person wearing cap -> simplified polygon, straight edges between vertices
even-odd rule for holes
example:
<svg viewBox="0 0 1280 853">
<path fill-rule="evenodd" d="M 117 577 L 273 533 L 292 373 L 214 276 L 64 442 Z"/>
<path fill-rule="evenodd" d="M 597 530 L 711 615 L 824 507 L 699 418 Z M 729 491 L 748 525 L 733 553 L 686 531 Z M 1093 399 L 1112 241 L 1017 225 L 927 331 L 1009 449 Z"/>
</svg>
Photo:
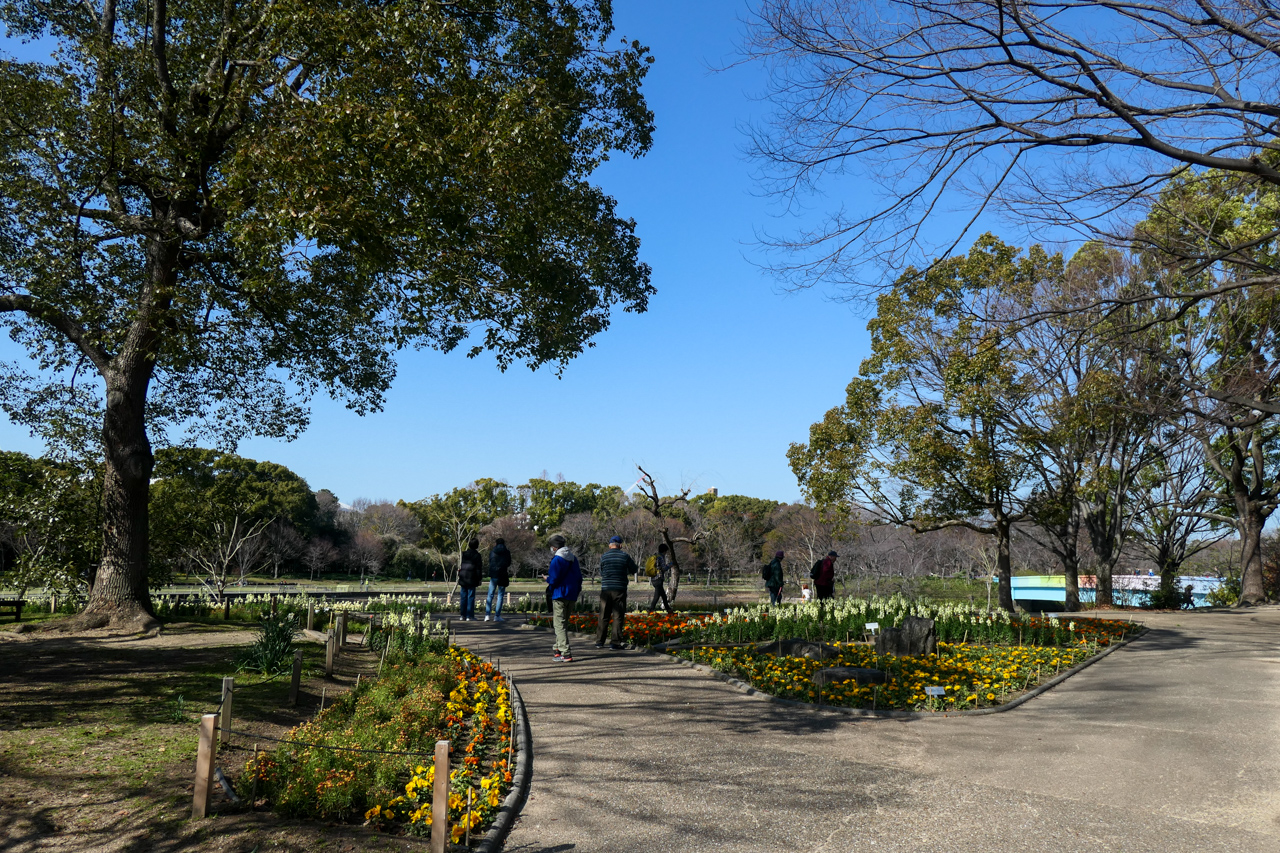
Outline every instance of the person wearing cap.
<svg viewBox="0 0 1280 853">
<path fill-rule="evenodd" d="M 768 566 L 768 574 L 765 584 L 770 596 L 770 604 L 780 604 L 782 600 L 782 590 L 785 584 L 784 572 L 782 562 L 784 551 L 778 550 L 775 554 L 773 559 Z"/>
<path fill-rule="evenodd" d="M 553 660 L 559 662 L 573 662 L 567 629 L 573 607 L 580 594 L 583 580 L 578 559 L 567 546 L 566 538 L 558 534 L 551 537 L 549 541 L 553 556 L 549 566 L 547 581 L 552 601 L 552 616 L 555 639 L 553 650 Z"/>
<path fill-rule="evenodd" d="M 600 559 L 600 613 L 595 648 L 603 648 L 607 626 L 612 621 L 611 648 L 617 650 L 622 648 L 622 630 L 626 609 L 629 578 L 639 569 L 631 556 L 622 549 L 622 538 L 614 534 L 609 541 L 608 548 Z"/>
<path fill-rule="evenodd" d="M 816 598 L 820 601 L 834 598 L 834 567 L 838 554 L 832 549 L 820 564 L 814 580 Z"/>
</svg>

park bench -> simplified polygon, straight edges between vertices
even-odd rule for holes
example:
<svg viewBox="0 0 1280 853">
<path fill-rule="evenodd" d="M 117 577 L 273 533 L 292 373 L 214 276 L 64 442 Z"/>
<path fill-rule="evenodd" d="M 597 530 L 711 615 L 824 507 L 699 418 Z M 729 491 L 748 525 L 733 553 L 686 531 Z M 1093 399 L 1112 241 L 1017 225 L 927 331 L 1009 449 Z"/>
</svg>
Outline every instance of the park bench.
<svg viewBox="0 0 1280 853">
<path fill-rule="evenodd" d="M 8 611 L 13 613 L 14 621 L 20 621 L 22 610 L 25 604 L 25 599 L 17 598 L 19 599 L 0 599 L 0 614 Z"/>
</svg>

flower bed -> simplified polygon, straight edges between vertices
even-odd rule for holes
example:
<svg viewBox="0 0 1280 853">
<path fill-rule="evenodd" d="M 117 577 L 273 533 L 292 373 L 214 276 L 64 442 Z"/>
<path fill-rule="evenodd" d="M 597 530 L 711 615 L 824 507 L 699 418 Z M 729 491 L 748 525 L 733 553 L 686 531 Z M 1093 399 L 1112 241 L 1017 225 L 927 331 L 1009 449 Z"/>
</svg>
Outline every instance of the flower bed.
<svg viewBox="0 0 1280 853">
<path fill-rule="evenodd" d="M 713 618 L 711 614 L 685 613 L 628 613 L 624 619 L 623 636 L 625 641 L 638 646 L 648 646 L 682 636 L 689 628 L 701 625 Z M 569 616 L 570 630 L 594 634 L 598 627 L 598 613 L 576 613 Z M 552 627 L 551 616 L 539 615 L 528 618 L 527 624 L 537 627 Z"/>
<path fill-rule="evenodd" d="M 409 831 L 425 834 L 431 825 L 431 802 L 434 773 L 430 758 L 437 740 L 448 739 L 451 744 L 449 815 L 454 841 L 486 825 L 495 814 L 512 782 L 510 759 L 513 720 L 507 681 L 495 668 L 464 649 L 451 648 L 445 653 L 426 654 L 417 659 L 390 658 L 383 676 L 340 698 L 312 721 L 290 731 L 286 744 L 247 763 L 242 784 L 256 782 L 279 813 L 290 816 L 347 821 L 361 819 L 381 825 L 404 825 Z M 385 751 L 390 754 L 336 750 L 330 747 Z"/>
<path fill-rule="evenodd" d="M 774 640 L 779 637 L 831 642 L 863 639 L 869 623 L 878 623 L 881 629 L 901 625 L 907 615 L 933 619 L 939 642 L 1049 646 L 1072 645 L 1082 641 L 1105 645 L 1127 636 L 1140 627 L 1130 622 L 1117 620 L 1043 618 L 982 609 L 975 605 L 937 604 L 895 597 L 845 598 L 819 603 L 787 604 L 776 606 L 756 605 L 717 614 L 699 624 L 691 624 L 677 634 L 680 641 L 718 643 Z"/>
<path fill-rule="evenodd" d="M 1124 638 L 1140 627 L 1128 621 L 1089 619 L 1076 620 L 1025 616 L 999 611 L 988 611 L 966 605 L 932 605 L 894 596 L 863 599 L 846 598 L 824 603 L 787 604 L 769 607 L 761 605 L 732 609 L 723 614 L 689 613 L 628 613 L 624 621 L 624 639 L 637 645 L 647 646 L 667 641 L 719 643 L 765 641 L 781 638 L 798 638 L 828 642 L 856 640 L 865 637 L 867 623 L 878 622 L 881 629 L 899 625 L 910 614 L 933 619 L 939 640 L 955 643 L 1006 644 L 1040 646 L 1060 646 L 1088 642 L 1103 646 Z M 569 616 L 572 630 L 594 633 L 597 629 L 598 613 L 577 613 Z M 551 627 L 550 616 L 531 616 L 528 625 Z"/>
<path fill-rule="evenodd" d="M 877 656 L 871 646 L 835 643 L 839 656 L 822 661 L 798 657 L 780 657 L 749 647 L 692 648 L 675 654 L 740 678 L 763 692 L 798 701 L 880 710 L 963 710 L 996 706 L 1098 653 L 1098 645 L 1088 642 L 1059 647 L 998 647 L 940 643 L 937 656 L 915 657 Z M 863 667 L 884 670 L 888 676 L 887 684 L 861 686 L 852 681 L 838 682 L 818 688 L 811 680 L 817 670 L 833 666 Z M 931 685 L 945 688 L 943 698 L 928 697 L 924 690 Z"/>
</svg>

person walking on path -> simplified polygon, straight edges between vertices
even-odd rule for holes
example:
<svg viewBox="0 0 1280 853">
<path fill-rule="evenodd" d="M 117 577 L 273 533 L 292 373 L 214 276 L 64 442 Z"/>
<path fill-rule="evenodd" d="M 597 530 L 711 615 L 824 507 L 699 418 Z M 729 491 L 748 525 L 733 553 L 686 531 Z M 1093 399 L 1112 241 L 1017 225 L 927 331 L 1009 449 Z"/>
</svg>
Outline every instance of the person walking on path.
<svg viewBox="0 0 1280 853">
<path fill-rule="evenodd" d="M 553 556 L 550 562 L 547 579 L 552 601 L 552 619 L 556 639 L 553 648 L 553 661 L 572 662 L 568 630 L 569 616 L 582 588 L 582 575 L 578 559 L 567 546 L 567 541 L 563 536 L 556 534 L 549 540 Z"/>
<path fill-rule="evenodd" d="M 486 603 L 486 612 L 485 621 L 504 621 L 501 614 L 507 588 L 510 583 L 510 569 L 512 558 L 503 538 L 498 537 L 489 555 L 489 585 Z"/>
<path fill-rule="evenodd" d="M 612 619 L 611 648 L 617 650 L 622 648 L 622 630 L 627 604 L 627 593 L 630 576 L 639 569 L 629 554 L 622 549 L 622 538 L 615 535 L 610 539 L 607 550 L 600 560 L 600 612 L 595 648 L 603 648 L 606 628 Z"/>
<path fill-rule="evenodd" d="M 816 598 L 820 601 L 834 598 L 834 566 L 838 555 L 833 549 L 815 568 L 815 572 L 813 576 Z"/>
<path fill-rule="evenodd" d="M 660 600 L 665 611 L 669 613 L 673 612 L 665 591 L 665 582 L 666 576 L 671 567 L 668 556 L 669 546 L 664 543 L 659 545 L 655 561 L 655 573 L 651 580 L 653 588 L 653 594 L 648 608 L 649 612 L 654 612 Z"/>
<path fill-rule="evenodd" d="M 775 554 L 767 569 L 768 573 L 765 584 L 770 596 L 770 604 L 780 604 L 782 600 L 782 590 L 785 584 L 782 562 L 785 553 L 779 549 Z"/>
<path fill-rule="evenodd" d="M 480 544 L 477 539 L 471 539 L 468 548 L 461 556 L 458 579 L 458 584 L 460 588 L 460 616 L 463 621 L 474 621 L 475 615 L 475 603 L 476 589 L 480 584 L 482 575 L 483 559 L 478 550 Z"/>
</svg>

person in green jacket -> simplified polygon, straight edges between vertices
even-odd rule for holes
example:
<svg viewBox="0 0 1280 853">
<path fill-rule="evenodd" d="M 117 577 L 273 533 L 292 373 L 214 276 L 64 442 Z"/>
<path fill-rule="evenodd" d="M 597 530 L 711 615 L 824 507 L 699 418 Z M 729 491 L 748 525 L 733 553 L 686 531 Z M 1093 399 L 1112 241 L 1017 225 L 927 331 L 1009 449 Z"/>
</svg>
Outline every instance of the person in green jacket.
<svg viewBox="0 0 1280 853">
<path fill-rule="evenodd" d="M 780 604 L 782 600 L 782 589 L 785 584 L 784 573 L 782 563 L 784 552 L 780 550 L 775 553 L 773 560 L 769 563 L 766 581 L 766 587 L 770 596 L 770 604 Z"/>
</svg>

